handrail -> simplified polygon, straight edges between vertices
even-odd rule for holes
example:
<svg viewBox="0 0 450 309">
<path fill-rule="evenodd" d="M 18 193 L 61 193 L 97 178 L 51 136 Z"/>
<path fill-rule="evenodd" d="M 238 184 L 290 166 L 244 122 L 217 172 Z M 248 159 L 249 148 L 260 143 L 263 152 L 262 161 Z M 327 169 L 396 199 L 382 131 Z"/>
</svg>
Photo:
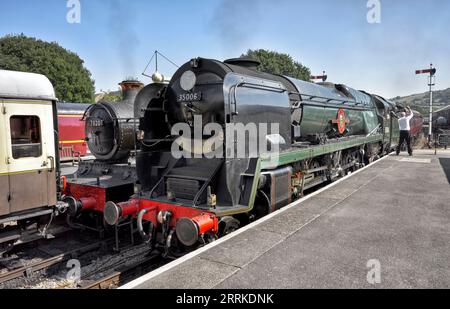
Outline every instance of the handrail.
<svg viewBox="0 0 450 309">
<path fill-rule="evenodd" d="M 229 95 L 231 96 L 229 99 L 229 104 L 230 114 L 234 115 L 238 115 L 237 106 L 237 88 L 240 87 L 247 87 L 247 88 L 263 90 L 275 92 L 280 93 L 286 92 L 288 90 L 284 89 L 270 86 L 247 82 L 239 82 L 230 87 L 230 90 Z M 234 110 L 232 110 L 231 106 L 234 106 Z"/>
<path fill-rule="evenodd" d="M 375 134 L 380 128 L 382 126 L 379 124 L 365 137 L 368 137 Z"/>
</svg>

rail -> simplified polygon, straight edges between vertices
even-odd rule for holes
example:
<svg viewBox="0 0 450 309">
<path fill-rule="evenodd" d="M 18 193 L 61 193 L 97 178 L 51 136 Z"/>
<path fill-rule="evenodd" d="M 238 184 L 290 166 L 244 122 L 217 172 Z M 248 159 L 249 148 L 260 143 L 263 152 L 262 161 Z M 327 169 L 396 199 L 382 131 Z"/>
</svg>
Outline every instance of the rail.
<svg viewBox="0 0 450 309">
<path fill-rule="evenodd" d="M 29 265 L 25 266 L 19 268 L 5 273 L 0 275 L 0 284 L 16 279 L 24 277 L 31 277 L 34 273 L 45 269 L 50 267 L 67 261 L 75 257 L 98 249 L 102 247 L 105 243 L 105 241 L 101 241 L 96 243 L 58 255 L 52 257 Z"/>
<path fill-rule="evenodd" d="M 118 287 L 133 280 L 134 279 L 161 266 L 162 257 L 159 254 L 148 257 L 141 261 L 135 263 L 131 265 L 118 270 L 111 274 L 106 276 L 103 278 L 92 283 L 82 286 L 82 289 L 109 289 L 113 287 Z"/>
</svg>

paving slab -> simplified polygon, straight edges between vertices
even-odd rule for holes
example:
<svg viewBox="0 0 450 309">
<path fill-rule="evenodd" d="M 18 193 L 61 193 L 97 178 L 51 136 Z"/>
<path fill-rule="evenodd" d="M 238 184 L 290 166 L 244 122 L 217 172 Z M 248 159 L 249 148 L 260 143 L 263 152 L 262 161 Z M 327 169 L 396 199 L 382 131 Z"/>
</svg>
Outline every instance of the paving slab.
<svg viewBox="0 0 450 309">
<path fill-rule="evenodd" d="M 239 270 L 239 268 L 225 264 L 219 263 L 198 257 L 196 257 L 182 264 L 177 267 L 165 272 L 158 276 L 158 280 L 153 280 L 143 283 L 136 287 L 138 289 L 207 289 L 214 288 L 218 283 L 223 281 L 234 273 Z"/>
</svg>

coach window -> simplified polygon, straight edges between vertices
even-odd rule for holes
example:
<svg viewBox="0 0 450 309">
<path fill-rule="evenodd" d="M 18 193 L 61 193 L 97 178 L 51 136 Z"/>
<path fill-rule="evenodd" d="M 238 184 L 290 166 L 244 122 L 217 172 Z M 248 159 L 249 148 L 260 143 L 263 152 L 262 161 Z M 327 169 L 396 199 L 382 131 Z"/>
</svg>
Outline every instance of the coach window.
<svg viewBox="0 0 450 309">
<path fill-rule="evenodd" d="M 41 137 L 40 122 L 39 117 L 35 116 L 12 116 L 10 119 L 11 143 L 12 147 L 12 154 L 14 159 L 29 158 L 34 158 L 42 156 L 42 148 Z"/>
</svg>

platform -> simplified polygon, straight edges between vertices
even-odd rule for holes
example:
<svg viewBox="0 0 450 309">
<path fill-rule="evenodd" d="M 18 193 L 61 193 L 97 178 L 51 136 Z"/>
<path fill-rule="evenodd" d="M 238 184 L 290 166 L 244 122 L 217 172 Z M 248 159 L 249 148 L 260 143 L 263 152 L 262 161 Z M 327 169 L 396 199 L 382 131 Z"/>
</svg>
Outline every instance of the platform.
<svg viewBox="0 0 450 309">
<path fill-rule="evenodd" d="M 390 156 L 314 194 L 231 235 L 142 277 L 122 287 L 139 289 L 180 288 L 184 289 L 211 288 L 236 289 L 322 288 L 450 288 L 450 151 L 440 151 L 437 157 L 432 151 L 417 151 L 413 158 Z M 381 283 L 373 285 L 368 282 L 368 261 L 376 259 L 381 263 Z"/>
</svg>

